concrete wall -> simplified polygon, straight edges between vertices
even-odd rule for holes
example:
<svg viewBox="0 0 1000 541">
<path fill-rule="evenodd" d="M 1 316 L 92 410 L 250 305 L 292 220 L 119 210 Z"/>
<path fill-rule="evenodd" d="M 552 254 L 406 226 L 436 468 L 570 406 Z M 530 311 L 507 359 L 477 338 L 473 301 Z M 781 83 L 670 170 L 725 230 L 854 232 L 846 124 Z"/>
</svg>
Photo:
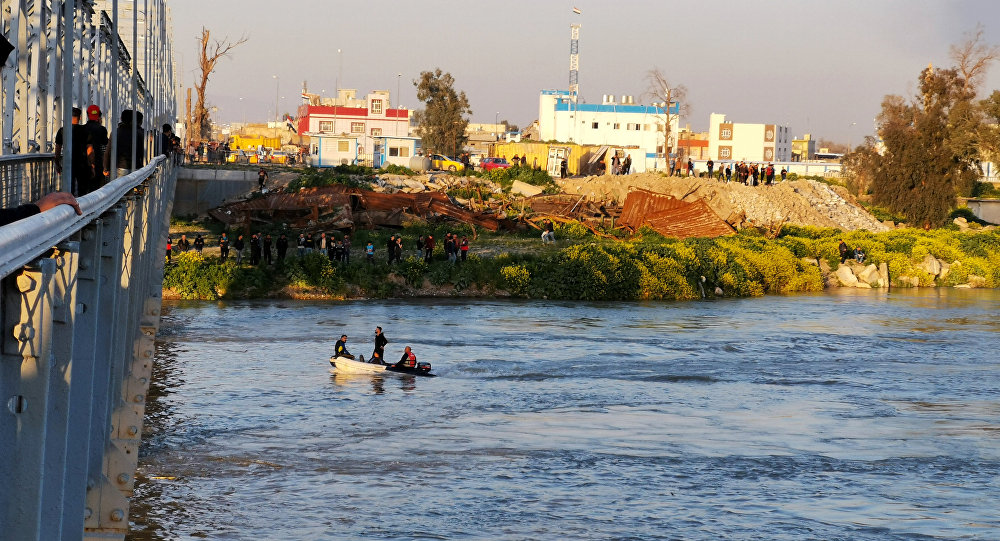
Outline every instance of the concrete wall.
<svg viewBox="0 0 1000 541">
<path fill-rule="evenodd" d="M 995 224 L 1000 224 L 1000 200 L 996 199 L 969 199 L 966 204 L 979 219 Z"/>
<path fill-rule="evenodd" d="M 180 168 L 176 185 L 172 216 L 185 216 L 194 214 L 203 215 L 210 209 L 257 189 L 257 171 L 249 170 L 225 170 Z"/>
</svg>

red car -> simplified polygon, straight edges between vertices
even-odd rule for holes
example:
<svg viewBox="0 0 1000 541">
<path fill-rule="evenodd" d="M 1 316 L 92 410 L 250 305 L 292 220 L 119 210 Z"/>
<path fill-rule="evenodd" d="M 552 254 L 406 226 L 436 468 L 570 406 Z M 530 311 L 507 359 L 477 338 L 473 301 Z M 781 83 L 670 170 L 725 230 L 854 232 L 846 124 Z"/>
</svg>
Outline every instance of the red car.
<svg viewBox="0 0 1000 541">
<path fill-rule="evenodd" d="M 480 160 L 480 168 L 484 171 L 489 171 L 500 168 L 505 169 L 511 167 L 505 158 L 485 157 Z"/>
</svg>

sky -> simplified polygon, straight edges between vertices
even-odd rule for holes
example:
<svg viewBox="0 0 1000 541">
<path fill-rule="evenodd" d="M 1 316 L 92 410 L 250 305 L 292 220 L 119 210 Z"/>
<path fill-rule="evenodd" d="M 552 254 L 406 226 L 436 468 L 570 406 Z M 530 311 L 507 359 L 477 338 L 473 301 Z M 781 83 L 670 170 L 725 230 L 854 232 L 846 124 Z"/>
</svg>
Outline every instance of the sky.
<svg viewBox="0 0 1000 541">
<path fill-rule="evenodd" d="M 580 24 L 579 79 L 581 98 L 599 104 L 604 94 L 635 96 L 636 103 L 649 103 L 647 73 L 658 68 L 672 84 L 686 86 L 689 110 L 680 123 L 698 131 L 707 131 L 710 113 L 724 113 L 731 122 L 787 124 L 795 138 L 805 134 L 853 145 L 874 132 L 874 119 L 886 94 L 914 95 L 919 72 L 929 64 L 950 67 L 949 46 L 960 42 L 982 21 L 989 23 L 1000 17 L 1000 0 L 705 0 L 678 2 L 666 0 L 507 0 L 499 3 L 473 0 L 170 0 L 175 48 L 185 86 L 192 86 L 197 72 L 198 40 L 203 26 L 217 39 L 248 39 L 219 62 L 207 88 L 207 103 L 218 108 L 214 117 L 221 122 L 272 120 L 277 100 L 279 113 L 296 113 L 304 80 L 310 92 L 332 96 L 337 86 L 357 89 L 360 96 L 377 89 L 391 91 L 395 103 L 419 110 L 413 82 L 421 72 L 438 68 L 453 75 L 456 89 L 466 93 L 472 109 L 471 122 L 493 123 L 496 118 L 524 127 L 537 118 L 539 90 L 568 87 L 570 24 Z M 994 65 L 981 86 L 981 95 L 1000 88 L 1000 65 Z M 1000 44 L 1000 26 L 985 24 L 984 37 L 988 44 Z"/>
</svg>

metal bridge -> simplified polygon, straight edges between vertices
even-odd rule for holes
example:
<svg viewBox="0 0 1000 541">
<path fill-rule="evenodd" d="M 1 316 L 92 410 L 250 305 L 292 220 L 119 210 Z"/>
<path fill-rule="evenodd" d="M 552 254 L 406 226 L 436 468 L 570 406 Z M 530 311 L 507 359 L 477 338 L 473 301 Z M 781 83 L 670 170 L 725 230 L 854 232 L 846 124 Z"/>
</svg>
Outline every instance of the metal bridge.
<svg viewBox="0 0 1000 541">
<path fill-rule="evenodd" d="M 35 201 L 47 192 L 71 190 L 71 152 L 65 152 L 58 174 L 53 151 L 56 130 L 71 123 L 71 108 L 98 104 L 111 134 L 110 155 L 118 153 L 113 121 L 126 109 L 144 113 L 146 156 L 130 156 L 131 167 L 111 171 L 102 188 L 79 198 L 82 216 L 66 204 L 0 227 L 0 480 L 0 538 L 15 540 L 123 539 L 128 530 L 129 510 L 153 356 L 153 341 L 158 328 L 165 247 L 176 174 L 170 158 L 162 155 L 159 127 L 176 119 L 176 98 L 169 12 L 164 0 L 0 0 L 1 34 L 14 48 L 1 70 L 3 114 L 0 118 L 0 206 L 9 208 Z M 64 148 L 72 148 L 72 130 L 66 129 Z"/>
</svg>

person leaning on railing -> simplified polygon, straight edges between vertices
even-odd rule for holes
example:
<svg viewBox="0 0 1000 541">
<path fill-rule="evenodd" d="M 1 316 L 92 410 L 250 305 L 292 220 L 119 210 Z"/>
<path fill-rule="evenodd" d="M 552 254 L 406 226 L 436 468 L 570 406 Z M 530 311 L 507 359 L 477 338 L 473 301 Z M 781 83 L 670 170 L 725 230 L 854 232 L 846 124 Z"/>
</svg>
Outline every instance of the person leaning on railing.
<svg viewBox="0 0 1000 541">
<path fill-rule="evenodd" d="M 73 195 L 65 192 L 53 192 L 44 196 L 34 203 L 30 203 L 9 209 L 0 209 L 0 226 L 6 225 L 13 222 L 51 209 L 63 204 L 69 205 L 73 207 L 78 215 L 83 214 L 76 199 Z"/>
</svg>

